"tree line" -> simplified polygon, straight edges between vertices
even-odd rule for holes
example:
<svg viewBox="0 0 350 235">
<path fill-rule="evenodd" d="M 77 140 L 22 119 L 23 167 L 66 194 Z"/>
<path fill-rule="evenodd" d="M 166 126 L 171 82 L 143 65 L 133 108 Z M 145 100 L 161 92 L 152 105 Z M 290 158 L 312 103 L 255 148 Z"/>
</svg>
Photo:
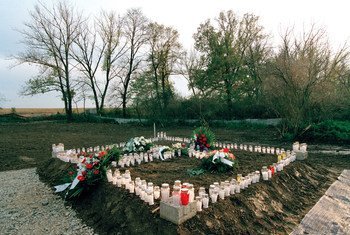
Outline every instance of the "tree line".
<svg viewBox="0 0 350 235">
<path fill-rule="evenodd" d="M 273 47 L 270 35 L 266 34 L 258 16 L 251 14 L 237 15 L 231 10 L 220 12 L 217 18 L 204 21 L 193 36 L 194 40 L 193 50 L 185 50 L 180 43 L 178 31 L 172 27 L 155 22 L 146 17 L 140 9 L 130 9 L 121 17 L 114 11 L 103 11 L 96 15 L 88 17 L 82 12 L 65 2 L 58 2 L 51 7 L 39 2 L 30 13 L 30 20 L 24 24 L 24 28 L 21 32 L 26 49 L 13 58 L 19 63 L 28 63 L 37 65 L 40 69 L 40 73 L 26 82 L 21 94 L 32 95 L 54 91 L 60 92 L 68 120 L 73 120 L 73 103 L 90 99 L 94 102 L 97 113 L 102 114 L 108 104 L 120 107 L 125 118 L 132 113 L 140 117 L 166 118 L 173 117 L 196 118 L 200 117 L 229 119 L 243 117 L 245 112 L 256 117 L 281 117 L 284 121 L 281 130 L 298 133 L 309 123 L 328 118 L 339 117 L 348 118 L 350 113 L 350 80 L 349 51 L 346 44 L 335 51 L 330 45 L 325 30 L 313 26 L 301 35 L 296 35 L 293 29 L 288 29 L 282 34 L 279 46 Z M 192 94 L 187 98 L 183 98 L 177 94 L 170 78 L 184 77 Z"/>
</svg>

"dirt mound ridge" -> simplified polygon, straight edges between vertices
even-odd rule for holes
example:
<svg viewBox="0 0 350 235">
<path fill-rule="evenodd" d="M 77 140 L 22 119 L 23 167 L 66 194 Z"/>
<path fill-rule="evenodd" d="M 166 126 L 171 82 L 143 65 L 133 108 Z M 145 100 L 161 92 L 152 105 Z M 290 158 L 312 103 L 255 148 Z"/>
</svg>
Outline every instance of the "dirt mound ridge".
<svg viewBox="0 0 350 235">
<path fill-rule="evenodd" d="M 150 208 L 135 196 L 131 196 L 125 190 L 119 189 L 106 182 L 102 184 L 92 193 L 84 196 L 78 201 L 71 204 L 81 218 L 99 234 L 177 234 L 285 234 L 291 232 L 309 210 L 318 200 L 336 178 L 337 174 L 307 160 L 303 162 L 295 162 L 288 166 L 271 181 L 258 183 L 238 194 L 212 205 L 206 210 L 197 214 L 194 218 L 177 227 L 169 222 L 160 219 L 157 213 L 152 214 Z M 61 179 L 66 173 L 67 164 L 55 159 L 51 159 L 38 167 L 38 172 L 42 180 L 52 186 L 61 183 Z"/>
</svg>

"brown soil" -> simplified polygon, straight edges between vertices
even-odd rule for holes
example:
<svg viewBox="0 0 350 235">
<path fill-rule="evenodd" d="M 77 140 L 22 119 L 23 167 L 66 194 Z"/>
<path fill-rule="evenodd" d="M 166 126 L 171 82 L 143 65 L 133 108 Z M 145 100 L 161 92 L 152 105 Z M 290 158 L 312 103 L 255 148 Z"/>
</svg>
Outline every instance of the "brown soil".
<svg viewBox="0 0 350 235">
<path fill-rule="evenodd" d="M 106 182 L 100 185 L 93 193 L 85 195 L 82 199 L 72 204 L 82 218 L 100 234 L 177 234 L 287 234 L 296 226 L 307 212 L 317 201 L 336 178 L 339 172 L 338 168 L 327 169 L 315 162 L 315 156 L 310 156 L 306 161 L 293 163 L 275 176 L 272 181 L 263 182 L 253 185 L 242 192 L 215 204 L 211 204 L 209 208 L 198 214 L 178 227 L 159 218 L 159 212 L 151 213 L 158 205 L 150 207 L 141 201 L 137 196 L 129 194 L 123 189 L 119 189 Z M 187 168 L 195 167 L 199 164 L 198 159 L 178 158 L 161 162 L 146 163 L 131 169 L 132 178 L 139 176 L 158 185 L 164 182 L 172 182 L 176 179 L 193 183 L 197 186 L 207 186 L 215 181 L 221 181 L 231 177 L 233 173 L 220 175 L 207 173 L 194 177 L 189 177 L 186 172 Z M 48 163 L 39 166 L 38 171 L 42 180 L 52 185 L 58 184 L 65 171 L 66 164 L 52 158 Z M 239 169 L 243 172 L 250 172 L 253 168 L 256 169 L 254 161 L 247 160 L 256 157 L 261 165 L 266 165 L 272 158 L 268 157 L 262 160 L 262 156 L 256 156 L 255 154 L 247 153 L 238 155 L 242 163 Z M 347 167 L 350 163 L 349 158 L 347 158 Z"/>
</svg>

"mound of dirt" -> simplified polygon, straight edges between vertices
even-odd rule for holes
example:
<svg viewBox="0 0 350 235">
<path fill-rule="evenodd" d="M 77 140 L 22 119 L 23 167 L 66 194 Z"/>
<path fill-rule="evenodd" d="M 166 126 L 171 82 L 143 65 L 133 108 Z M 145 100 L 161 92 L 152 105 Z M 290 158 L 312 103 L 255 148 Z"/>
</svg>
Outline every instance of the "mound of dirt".
<svg viewBox="0 0 350 235">
<path fill-rule="evenodd" d="M 136 196 L 128 194 L 125 190 L 117 188 L 104 181 L 96 190 L 74 202 L 69 202 L 81 218 L 99 234 L 189 234 L 282 234 L 289 233 L 323 194 L 336 177 L 337 173 L 328 170 L 321 166 L 313 164 L 311 160 L 292 163 L 282 172 L 277 174 L 271 181 L 255 184 L 238 194 L 232 196 L 215 204 L 210 204 L 209 208 L 198 214 L 178 227 L 164 220 L 160 219 L 158 210 L 155 214 L 151 212 L 157 205 L 150 208 Z M 50 159 L 39 166 L 37 170 L 42 180 L 52 186 L 62 183 L 61 178 L 66 174 L 66 170 L 69 165 L 56 159 Z M 171 162 L 145 164 L 131 169 L 132 177 L 143 176 L 147 180 L 151 180 L 158 184 L 158 182 L 167 182 L 164 177 L 170 177 L 163 172 L 171 166 Z M 207 175 L 192 179 L 185 179 L 194 183 L 198 186 L 207 186 L 214 178 Z M 183 162 L 183 168 L 178 161 L 179 170 L 195 165 L 188 159 Z M 168 174 L 173 174 L 177 169 L 172 169 Z"/>
</svg>

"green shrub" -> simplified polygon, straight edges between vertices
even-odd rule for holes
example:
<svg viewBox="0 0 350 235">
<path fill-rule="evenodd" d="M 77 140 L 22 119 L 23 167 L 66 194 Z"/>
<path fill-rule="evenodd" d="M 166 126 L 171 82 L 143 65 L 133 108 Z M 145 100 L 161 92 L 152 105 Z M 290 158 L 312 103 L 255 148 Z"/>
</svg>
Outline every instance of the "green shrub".
<svg viewBox="0 0 350 235">
<path fill-rule="evenodd" d="M 329 120 L 316 124 L 312 125 L 310 129 L 305 133 L 303 137 L 308 140 L 313 141 L 315 140 L 324 142 L 337 143 L 350 143 L 350 121 L 339 121 Z"/>
</svg>

